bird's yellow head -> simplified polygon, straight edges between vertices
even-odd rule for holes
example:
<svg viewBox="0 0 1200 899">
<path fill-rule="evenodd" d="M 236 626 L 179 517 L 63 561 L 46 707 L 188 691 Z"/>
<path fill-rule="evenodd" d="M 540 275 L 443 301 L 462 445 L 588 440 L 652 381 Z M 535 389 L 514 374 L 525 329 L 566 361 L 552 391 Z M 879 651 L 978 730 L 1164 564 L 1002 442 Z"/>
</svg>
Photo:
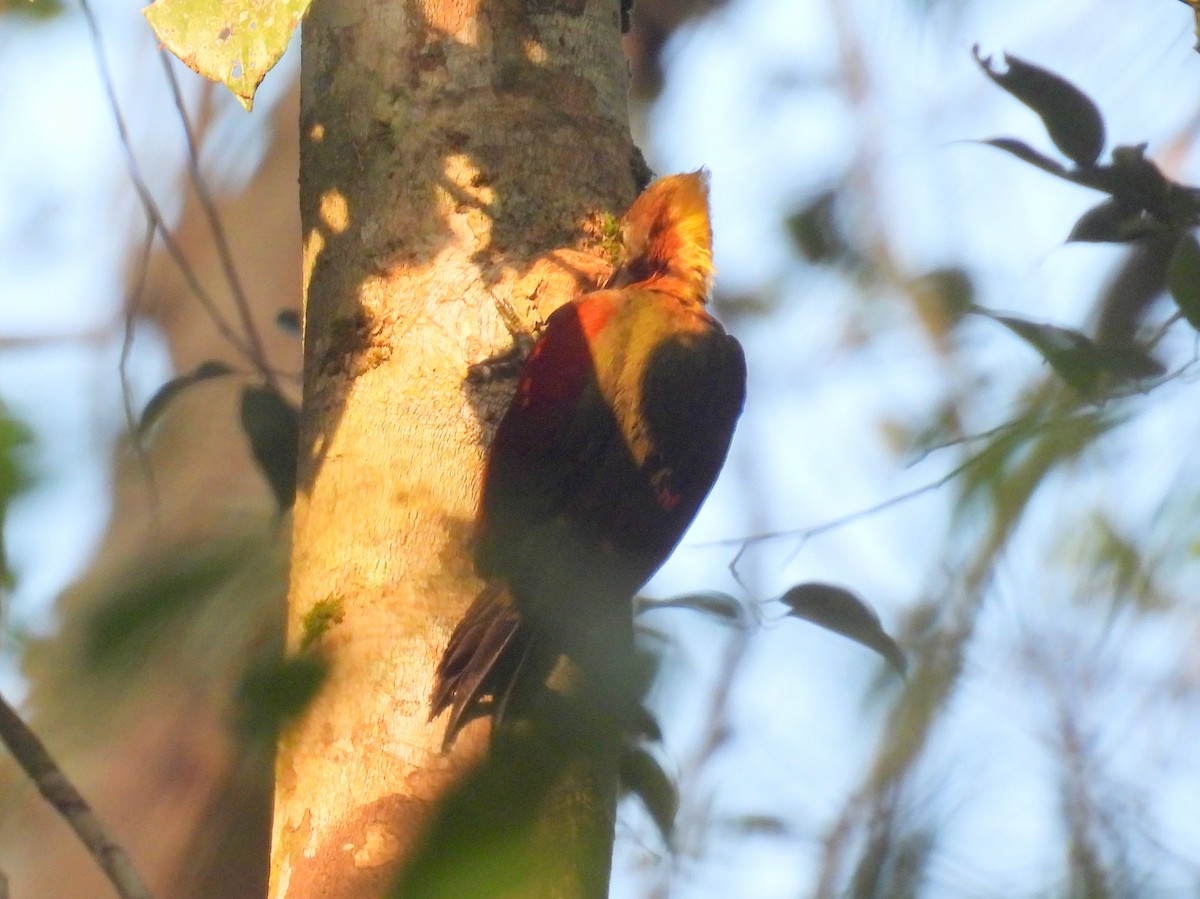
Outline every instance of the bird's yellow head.
<svg viewBox="0 0 1200 899">
<path fill-rule="evenodd" d="M 668 176 L 655 181 L 637 198 L 622 220 L 622 257 L 609 285 L 615 287 L 667 277 L 682 281 L 691 295 L 702 304 L 708 300 L 713 278 L 712 239 L 708 199 L 708 172 L 702 169 L 695 172 Z"/>
</svg>

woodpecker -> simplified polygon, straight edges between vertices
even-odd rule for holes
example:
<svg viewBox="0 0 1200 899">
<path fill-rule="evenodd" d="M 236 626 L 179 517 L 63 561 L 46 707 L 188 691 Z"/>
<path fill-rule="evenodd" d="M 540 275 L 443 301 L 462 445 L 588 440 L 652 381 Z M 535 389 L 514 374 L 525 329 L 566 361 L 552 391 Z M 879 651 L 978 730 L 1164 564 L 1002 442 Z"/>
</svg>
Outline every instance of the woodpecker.
<svg viewBox="0 0 1200 899">
<path fill-rule="evenodd" d="M 514 397 L 499 425 L 487 459 L 474 537 L 474 565 L 486 584 L 454 632 L 438 667 L 430 718 L 450 708 L 445 745 L 449 746 L 466 721 L 488 710 L 500 716 L 519 678 L 544 677 L 560 654 L 572 656 L 586 676 L 603 679 L 621 673 L 605 670 L 632 640 L 631 598 L 674 550 L 712 486 L 724 462 L 745 397 L 746 368 L 742 348 L 707 311 L 713 276 L 707 171 L 667 176 L 648 186 L 622 218 L 619 261 L 604 288 L 575 299 L 552 313 L 523 365 Z"/>
</svg>

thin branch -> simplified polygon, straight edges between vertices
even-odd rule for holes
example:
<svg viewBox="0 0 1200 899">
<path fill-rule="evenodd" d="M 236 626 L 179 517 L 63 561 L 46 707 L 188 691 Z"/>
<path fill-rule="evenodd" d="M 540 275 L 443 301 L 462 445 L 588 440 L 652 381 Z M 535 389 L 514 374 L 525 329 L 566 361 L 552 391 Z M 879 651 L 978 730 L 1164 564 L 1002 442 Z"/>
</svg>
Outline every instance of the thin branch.
<svg viewBox="0 0 1200 899">
<path fill-rule="evenodd" d="M 134 337 L 134 324 L 140 309 L 149 267 L 150 254 L 158 227 L 152 219 L 148 218 L 142 250 L 138 258 L 138 264 L 133 286 L 126 304 L 122 343 L 118 367 L 123 407 L 127 428 L 140 469 L 147 484 L 151 500 L 151 508 L 156 518 L 159 505 L 156 482 L 138 423 L 138 417 L 133 407 L 132 394 L 128 376 L 128 365 Z"/>
<path fill-rule="evenodd" d="M 170 56 L 165 50 L 160 49 L 159 54 L 186 139 L 189 177 L 202 207 L 215 243 L 222 270 L 229 286 L 240 322 L 256 358 L 256 366 L 269 386 L 277 389 L 275 375 L 269 366 L 266 350 L 252 317 L 249 303 L 237 272 L 230 247 L 218 211 L 201 172 L 195 137 Z"/>
<path fill-rule="evenodd" d="M 72 828 L 90 854 L 94 857 L 121 899 L 152 899 L 151 894 L 141 879 L 126 852 L 110 837 L 88 804 L 62 771 L 37 736 L 4 699 L 0 696 L 0 739 L 43 796 Z"/>
<path fill-rule="evenodd" d="M 179 269 L 189 289 L 207 313 L 219 333 L 246 358 L 258 368 L 259 363 L 253 348 L 237 335 L 222 315 L 213 299 L 204 289 L 181 248 L 170 232 L 134 157 L 128 129 L 116 94 L 115 85 L 104 52 L 98 24 L 88 0 L 78 0 L 90 33 L 98 68 L 113 116 L 126 162 L 126 169 L 146 215 L 160 232 L 168 253 Z"/>
<path fill-rule="evenodd" d="M 943 442 L 924 447 L 917 456 L 906 463 L 905 468 L 913 468 L 932 455 L 942 450 L 1000 436 L 1008 431 L 1016 429 L 1027 423 L 1033 425 L 1050 424 L 1051 420 L 1043 418 L 1042 413 L 1036 410 L 1032 412 L 1022 414 L 984 431 L 961 435 Z"/>
<path fill-rule="evenodd" d="M 939 478 L 865 508 L 862 508 L 811 527 L 764 532 L 748 536 L 708 541 L 691 545 L 695 547 L 719 547 L 736 546 L 740 547 L 731 564 L 731 569 L 736 566 L 747 549 L 753 544 L 781 539 L 798 539 L 801 548 L 811 538 L 888 509 L 929 492 L 940 489 L 980 460 L 982 453 L 970 457 Z"/>
</svg>

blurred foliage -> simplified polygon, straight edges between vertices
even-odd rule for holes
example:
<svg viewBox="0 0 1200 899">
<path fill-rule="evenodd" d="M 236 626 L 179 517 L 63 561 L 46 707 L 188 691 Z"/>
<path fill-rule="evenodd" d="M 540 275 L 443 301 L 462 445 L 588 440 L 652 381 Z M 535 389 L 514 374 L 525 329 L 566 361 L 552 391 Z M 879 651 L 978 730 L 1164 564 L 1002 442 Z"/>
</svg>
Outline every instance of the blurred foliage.
<svg viewBox="0 0 1200 899">
<path fill-rule="evenodd" d="M 273 742 L 282 727 L 305 711 L 316 696 L 329 673 L 329 662 L 317 652 L 302 651 L 291 656 L 266 660 L 250 668 L 243 677 L 238 690 L 237 701 L 241 731 L 246 738 Z"/>
<path fill-rule="evenodd" d="M 154 658 L 154 650 L 165 636 L 175 634 L 184 623 L 184 617 L 198 614 L 244 566 L 251 564 L 258 547 L 248 542 L 229 540 L 196 547 L 150 564 L 118 585 L 93 614 L 87 632 L 84 654 L 85 663 L 98 669 L 136 667 Z"/>
<path fill-rule="evenodd" d="M 27 428 L 9 416 L 6 410 L 0 405 L 0 591 L 13 587 L 13 576 L 8 566 L 3 537 L 6 511 L 14 496 L 27 487 L 30 480 L 24 459 L 31 442 L 31 436 Z"/>
<path fill-rule="evenodd" d="M 10 16 L 40 21 L 53 19 L 63 12 L 64 6 L 62 0 L 0 0 L 0 16 Z"/>
</svg>

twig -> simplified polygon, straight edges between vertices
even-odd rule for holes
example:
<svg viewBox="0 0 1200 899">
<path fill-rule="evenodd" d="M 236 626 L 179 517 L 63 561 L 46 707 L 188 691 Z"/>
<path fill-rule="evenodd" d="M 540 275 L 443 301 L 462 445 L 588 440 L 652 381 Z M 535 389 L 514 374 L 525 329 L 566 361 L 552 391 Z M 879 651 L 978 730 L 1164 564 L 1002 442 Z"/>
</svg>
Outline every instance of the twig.
<svg viewBox="0 0 1200 899">
<path fill-rule="evenodd" d="M 127 429 L 139 467 L 147 484 L 150 495 L 152 510 L 157 520 L 159 503 L 156 482 L 138 423 L 138 416 L 133 408 L 131 388 L 128 377 L 128 365 L 134 337 L 134 324 L 141 305 L 154 238 L 158 229 L 154 221 L 148 217 L 145 236 L 133 287 L 126 304 L 122 342 L 118 367 L 123 407 Z"/>
<path fill-rule="evenodd" d="M 800 542 L 801 547 L 813 537 L 883 511 L 924 494 L 941 488 L 980 460 L 980 453 L 970 457 L 937 479 L 869 506 L 807 528 L 800 528 L 763 532 L 747 536 L 707 541 L 689 545 L 695 547 L 740 546 L 731 566 L 736 565 L 749 546 L 757 543 L 782 539 L 794 539 Z"/>
<path fill-rule="evenodd" d="M 111 109 L 126 162 L 126 169 L 147 217 L 160 231 L 166 250 L 179 269 L 188 287 L 209 316 L 218 332 L 246 358 L 257 367 L 265 363 L 258 359 L 253 348 L 237 335 L 218 309 L 213 299 L 204 289 L 181 248 L 170 232 L 160 211 L 141 173 L 133 153 L 127 126 L 120 108 L 112 76 L 104 53 L 98 24 L 88 0 L 78 0 L 90 33 L 101 78 Z"/>
<path fill-rule="evenodd" d="M 194 134 L 170 56 L 165 50 L 160 49 L 159 54 L 186 139 L 189 176 L 210 228 L 223 272 L 228 284 L 240 322 L 252 349 L 257 367 L 268 385 L 277 389 L 275 374 L 269 367 L 265 347 L 251 315 L 250 306 L 238 275 L 226 234 L 217 209 L 199 167 L 199 158 Z"/>
<path fill-rule="evenodd" d="M 0 697 L 0 739 L 43 796 L 72 828 L 105 873 L 121 899 L 152 899 L 151 894 L 142 881 L 126 852 L 110 838 L 91 808 L 59 767 L 35 733 L 28 727 L 7 701 Z"/>
</svg>

